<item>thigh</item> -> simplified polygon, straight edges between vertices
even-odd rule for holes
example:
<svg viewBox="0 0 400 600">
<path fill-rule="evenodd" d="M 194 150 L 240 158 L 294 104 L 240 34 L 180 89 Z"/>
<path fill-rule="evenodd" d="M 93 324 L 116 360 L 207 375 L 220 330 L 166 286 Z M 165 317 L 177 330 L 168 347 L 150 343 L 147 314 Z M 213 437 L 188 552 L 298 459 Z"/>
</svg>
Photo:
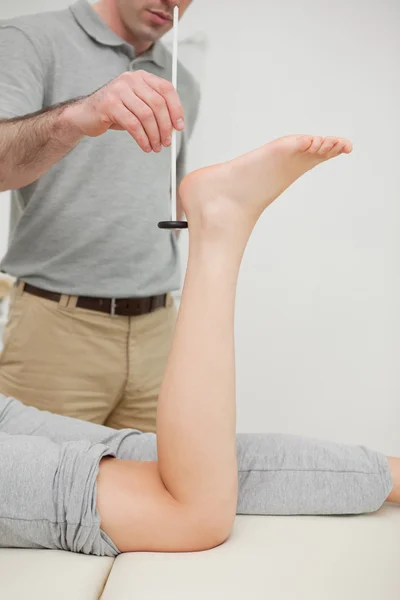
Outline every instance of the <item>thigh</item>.
<svg viewBox="0 0 400 600">
<path fill-rule="evenodd" d="M 34 436 L 19 436 L 0 433 L 0 451 L 1 455 L 0 468 L 0 546 L 10 548 L 37 548 L 66 550 L 80 553 L 113 556 L 118 555 L 118 549 L 100 529 L 100 518 L 95 505 L 96 491 L 96 481 L 100 460 L 109 454 L 108 448 L 101 444 L 94 445 L 86 441 L 57 444 L 48 439 Z"/>
<path fill-rule="evenodd" d="M 119 398 L 126 380 L 127 368 L 126 352 L 128 325 L 127 319 L 114 320 L 107 316 L 78 309 L 65 308 L 54 302 L 29 295 L 17 295 L 12 304 L 9 321 L 6 327 L 4 349 L 0 357 L 0 393 L 18 398 L 25 404 L 60 414 L 100 423 L 104 422 Z"/>
<path fill-rule="evenodd" d="M 106 422 L 107 426 L 117 429 L 130 427 L 145 432 L 156 432 L 156 416 L 159 392 L 175 329 L 177 311 L 173 300 L 170 296 L 166 307 L 158 310 L 151 314 L 131 319 L 131 326 L 129 342 L 129 377 L 121 400 Z"/>
<path fill-rule="evenodd" d="M 114 455 L 120 459 L 142 461 L 152 461 L 157 460 L 157 448 L 156 437 L 153 433 L 144 434 L 132 429 L 116 430 L 97 424 L 39 410 L 34 407 L 27 406 L 12 398 L 6 398 L 0 394 L 0 432 L 12 435 L 32 435 L 46 438 L 60 444 L 66 442 L 86 440 L 94 444 L 100 443 L 106 445 Z"/>
</svg>

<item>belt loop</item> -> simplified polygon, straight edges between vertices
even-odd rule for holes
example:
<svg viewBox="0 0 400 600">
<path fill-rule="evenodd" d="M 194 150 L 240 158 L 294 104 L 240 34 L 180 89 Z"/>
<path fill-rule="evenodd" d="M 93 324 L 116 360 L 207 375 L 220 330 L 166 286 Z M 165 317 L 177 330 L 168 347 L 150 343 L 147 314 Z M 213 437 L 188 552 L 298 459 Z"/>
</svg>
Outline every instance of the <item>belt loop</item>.
<svg viewBox="0 0 400 600">
<path fill-rule="evenodd" d="M 59 301 L 59 307 L 62 308 L 66 309 L 68 308 L 70 296 L 62 294 Z"/>
<path fill-rule="evenodd" d="M 62 294 L 59 301 L 59 307 L 65 310 L 67 310 L 73 312 L 76 308 L 78 298 L 77 296 L 73 296 Z"/>
<path fill-rule="evenodd" d="M 68 302 L 67 304 L 67 308 L 71 310 L 75 310 L 77 306 L 78 298 L 78 296 L 71 295 L 73 296 L 69 296 Z"/>
<path fill-rule="evenodd" d="M 19 297 L 23 295 L 24 290 L 25 286 L 25 282 L 21 280 L 18 280 L 15 285 L 15 290 L 14 297 Z"/>
</svg>

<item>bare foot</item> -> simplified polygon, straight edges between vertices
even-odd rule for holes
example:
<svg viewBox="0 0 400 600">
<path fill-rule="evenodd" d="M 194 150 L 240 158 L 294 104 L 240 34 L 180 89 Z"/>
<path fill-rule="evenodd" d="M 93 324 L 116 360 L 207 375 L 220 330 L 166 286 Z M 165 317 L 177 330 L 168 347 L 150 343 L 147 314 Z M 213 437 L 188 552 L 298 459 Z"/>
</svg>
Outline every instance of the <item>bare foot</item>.
<svg viewBox="0 0 400 600">
<path fill-rule="evenodd" d="M 180 189 L 183 207 L 187 216 L 189 228 L 196 223 L 210 220 L 222 224 L 243 223 L 244 218 L 252 228 L 262 212 L 296 180 L 305 173 L 319 164 L 344 153 L 349 154 L 352 150 L 352 143 L 345 138 L 329 137 L 325 138 L 306 135 L 294 135 L 278 139 L 240 157 L 231 161 L 192 172 L 183 180 Z"/>
</svg>

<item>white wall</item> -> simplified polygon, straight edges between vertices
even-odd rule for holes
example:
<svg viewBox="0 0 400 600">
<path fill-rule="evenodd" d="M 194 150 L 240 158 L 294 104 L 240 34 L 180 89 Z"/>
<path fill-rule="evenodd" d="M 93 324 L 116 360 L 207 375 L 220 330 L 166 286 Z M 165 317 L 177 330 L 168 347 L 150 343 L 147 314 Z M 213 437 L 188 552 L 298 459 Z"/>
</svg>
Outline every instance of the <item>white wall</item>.
<svg viewBox="0 0 400 600">
<path fill-rule="evenodd" d="M 206 164 L 232 157 L 277 136 L 295 132 L 345 135 L 355 142 L 354 154 L 323 166 L 300 181 L 266 212 L 255 232 L 246 253 L 238 291 L 237 317 L 238 429 L 249 431 L 266 430 L 293 432 L 374 446 L 390 453 L 400 452 L 399 302 L 400 298 L 399 196 L 400 186 L 397 142 L 400 132 L 398 113 L 400 90 L 398 71 L 400 7 L 395 0 L 375 2 L 339 0 L 294 0 L 242 2 L 203 0 L 188 12 L 186 26 L 196 28 L 203 22 L 210 40 L 202 119 L 193 144 L 193 163 Z"/>
<path fill-rule="evenodd" d="M 400 372 L 397 364 L 400 348 L 399 224 L 398 111 L 400 92 L 398 72 L 400 8 L 396 0 L 369 2 L 362 0 L 307 0 L 253 1 L 205 0 L 195 2 L 182 23 L 183 34 L 204 29 L 210 39 L 201 116 L 193 139 L 190 164 L 193 168 L 233 157 L 278 136 L 295 132 L 344 135 L 354 140 L 355 154 L 325 165 L 302 179 L 265 213 L 248 247 L 239 284 L 236 325 L 238 392 L 238 429 L 244 431 L 266 430 L 292 432 L 377 447 L 388 453 L 400 453 Z M 10 7 L 1 6 L 0 15 L 65 6 L 66 2 L 52 0 L 14 1 Z"/>
</svg>

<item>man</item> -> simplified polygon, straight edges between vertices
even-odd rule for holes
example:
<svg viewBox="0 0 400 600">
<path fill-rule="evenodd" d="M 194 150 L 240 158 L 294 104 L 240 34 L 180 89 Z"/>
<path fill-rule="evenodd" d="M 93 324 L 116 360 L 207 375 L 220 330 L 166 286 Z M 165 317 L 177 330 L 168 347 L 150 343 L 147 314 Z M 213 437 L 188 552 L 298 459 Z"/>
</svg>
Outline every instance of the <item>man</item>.
<svg viewBox="0 0 400 600">
<path fill-rule="evenodd" d="M 246 434 L 236 437 L 234 314 L 237 279 L 244 250 L 254 227 L 263 211 L 295 180 L 322 163 L 352 151 L 352 143 L 341 138 L 309 136 L 287 136 L 232 161 L 200 170 L 186 177 L 180 189 L 190 229 L 190 252 L 178 322 L 160 393 L 157 420 L 157 436 L 127 430 L 117 431 L 25 407 L 15 400 L 0 397 L 0 486 L 0 546 L 61 549 L 90 554 L 114 556 L 125 551 L 182 552 L 205 550 L 226 541 L 236 514 L 356 514 L 378 510 L 385 501 L 400 503 L 400 461 L 364 447 L 349 446 L 285 435 Z"/>
<path fill-rule="evenodd" d="M 17 278 L 0 364 L 0 391 L 39 408 L 119 428 L 128 427 L 154 432 L 158 392 L 175 324 L 175 309 L 169 292 L 180 287 L 178 249 L 174 234 L 158 230 L 156 222 L 170 218 L 170 147 L 173 127 L 178 131 L 178 179 L 184 172 L 187 141 L 195 123 L 199 99 L 197 84 L 181 65 L 178 74 L 178 96 L 171 84 L 171 55 L 158 40 L 171 28 L 174 4 L 178 4 L 182 16 L 191 0 L 103 0 L 92 6 L 81 0 L 67 10 L 18 18 L 0 25 L 0 190 L 12 189 L 22 212 L 1 269 Z"/>
</svg>

